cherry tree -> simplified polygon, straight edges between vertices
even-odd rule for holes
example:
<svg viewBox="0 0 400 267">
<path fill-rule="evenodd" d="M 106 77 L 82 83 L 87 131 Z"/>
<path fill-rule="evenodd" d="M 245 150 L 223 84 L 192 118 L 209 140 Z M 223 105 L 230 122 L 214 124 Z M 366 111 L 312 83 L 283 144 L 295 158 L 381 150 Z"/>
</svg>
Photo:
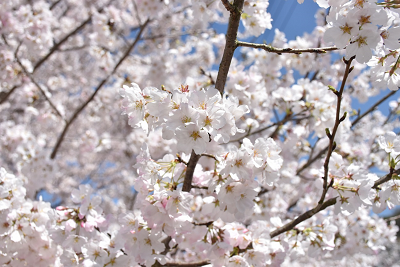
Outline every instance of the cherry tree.
<svg viewBox="0 0 400 267">
<path fill-rule="evenodd" d="M 400 137 L 397 132 L 399 128 L 400 99 L 393 100 L 400 84 L 400 1 L 344 0 L 315 0 L 321 8 L 315 16 L 317 25 L 313 31 L 289 41 L 277 28 L 271 44 L 248 42 L 272 28 L 273 23 L 268 8 L 269 0 L 96 0 L 2 0 L 0 7 L 0 263 L 5 266 L 306 266 L 370 266 L 377 263 L 377 254 L 395 241 L 398 228 L 393 220 L 385 220 L 375 215 L 400 204 Z M 217 34 L 213 28 L 214 23 L 225 25 L 226 34 Z M 371 103 L 364 112 L 356 111 L 356 102 Z M 378 109 L 390 97 L 389 111 L 386 115 Z M 377 169 L 386 174 L 378 177 Z"/>
</svg>

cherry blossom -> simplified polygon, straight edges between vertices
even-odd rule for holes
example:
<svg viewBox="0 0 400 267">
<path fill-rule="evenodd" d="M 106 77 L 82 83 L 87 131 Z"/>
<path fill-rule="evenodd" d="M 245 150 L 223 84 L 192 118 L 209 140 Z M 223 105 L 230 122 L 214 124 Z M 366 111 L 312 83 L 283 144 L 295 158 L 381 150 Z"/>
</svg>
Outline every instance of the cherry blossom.
<svg viewBox="0 0 400 267">
<path fill-rule="evenodd" d="M 94 1 L 18 0 L 0 2 L 0 264 L 16 266 L 264 266 L 380 266 L 382 251 L 395 242 L 398 228 L 392 218 L 381 219 L 377 214 L 400 206 L 399 181 L 399 100 L 394 95 L 400 86 L 399 1 L 345 0 L 314 0 L 322 9 L 317 12 L 315 28 L 290 40 L 272 19 L 269 0 L 200 1 L 184 0 L 98 0 Z M 273 28 L 274 39 L 267 45 L 255 39 Z M 215 24 L 224 29 L 222 33 L 215 33 Z M 360 101 L 365 105 L 358 111 Z"/>
</svg>

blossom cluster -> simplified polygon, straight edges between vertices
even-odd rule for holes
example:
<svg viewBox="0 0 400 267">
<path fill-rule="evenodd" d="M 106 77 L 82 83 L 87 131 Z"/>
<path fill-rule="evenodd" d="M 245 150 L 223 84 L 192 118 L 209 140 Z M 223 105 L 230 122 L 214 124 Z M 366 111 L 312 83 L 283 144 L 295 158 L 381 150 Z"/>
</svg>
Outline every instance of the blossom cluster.
<svg viewBox="0 0 400 267">
<path fill-rule="evenodd" d="M 271 15 L 266 11 L 269 4 L 269 0 L 258 1 L 250 0 L 246 0 L 244 3 L 243 14 L 242 12 L 243 24 L 247 34 L 252 35 L 256 37 L 264 33 L 266 29 L 271 29 L 272 27 L 271 21 L 272 23 Z"/>
<path fill-rule="evenodd" d="M 400 86 L 398 67 L 399 53 L 400 44 L 398 38 L 400 32 L 399 21 L 399 12 L 395 9 L 385 8 L 385 5 L 379 5 L 371 0 L 362 0 L 360 1 L 340 1 L 332 2 L 329 14 L 327 20 L 329 27 L 325 32 L 324 38 L 326 42 L 331 42 L 340 48 L 346 47 L 346 58 L 348 59 L 354 56 L 359 63 L 366 63 L 373 68 L 371 70 L 374 85 L 383 88 L 388 87 L 395 92 Z M 373 58 L 373 51 L 375 54 Z"/>
<path fill-rule="evenodd" d="M 400 138 L 394 133 L 399 127 L 399 100 L 390 102 L 390 113 L 386 116 L 377 109 L 394 91 L 380 100 L 371 99 L 385 89 L 397 90 L 399 83 L 398 1 L 340 0 L 315 0 L 320 7 L 330 9 L 317 11 L 315 29 L 291 40 L 277 28 L 271 45 L 253 45 L 267 50 L 239 46 L 251 36 L 259 36 L 273 25 L 267 0 L 204 1 L 182 0 L 89 0 L 5 0 L 0 2 L 0 152 L 0 249 L 0 264 L 14 266 L 158 266 L 162 265 L 231 266 L 379 266 L 376 255 L 395 239 L 399 227 L 372 214 L 400 205 L 399 176 Z M 214 32 L 213 23 L 227 24 L 228 19 L 239 19 L 240 29 L 235 46 L 236 51 L 228 69 L 215 70 L 230 45 L 225 48 L 226 35 Z M 362 112 L 356 110 L 356 98 L 361 102 L 375 101 L 374 106 Z M 223 86 L 217 86 L 224 71 L 227 76 Z M 384 176 L 375 174 L 376 168 L 383 172 Z M 237 3 L 243 3 L 243 9 L 238 11 Z"/>
<path fill-rule="evenodd" d="M 163 126 L 163 138 L 168 139 L 175 138 L 179 139 L 178 146 L 178 150 L 188 154 L 193 150 L 198 154 L 206 153 L 207 144 L 213 140 L 219 143 L 226 143 L 230 140 L 230 136 L 243 131 L 236 126 L 235 121 L 248 112 L 248 107 L 243 105 L 239 105 L 238 100 L 232 96 L 222 98 L 218 90 L 211 88 L 196 91 L 190 90 L 188 85 L 167 92 L 165 88 L 162 90 L 152 87 L 147 87 L 142 91 L 137 84 L 132 84 L 132 87 L 124 86 L 119 92 L 124 99 L 121 104 L 123 110 L 123 114 L 127 114 L 129 118 L 129 124 L 133 127 L 142 127 L 146 132 L 158 126 Z"/>
</svg>

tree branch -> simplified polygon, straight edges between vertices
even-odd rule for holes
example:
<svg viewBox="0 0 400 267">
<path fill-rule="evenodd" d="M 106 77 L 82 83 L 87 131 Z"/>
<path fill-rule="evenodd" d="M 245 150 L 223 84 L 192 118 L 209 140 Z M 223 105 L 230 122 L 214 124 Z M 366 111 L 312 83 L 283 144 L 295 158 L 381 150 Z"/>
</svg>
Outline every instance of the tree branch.
<svg viewBox="0 0 400 267">
<path fill-rule="evenodd" d="M 241 14 L 241 10 L 243 9 L 244 0 L 234 0 L 233 6 L 232 6 L 235 10 L 231 12 L 227 30 L 226 41 L 222 60 L 220 65 L 216 82 L 216 87 L 222 95 L 224 90 L 224 88 L 229 70 L 230 65 L 233 57 L 234 51 L 236 47 L 236 43 L 235 43 L 239 26 Z M 190 159 L 187 165 L 187 169 L 185 175 L 182 191 L 189 192 L 192 187 L 192 182 L 194 170 L 199 159 L 200 159 L 201 155 L 198 155 L 192 150 Z"/>
<path fill-rule="evenodd" d="M 340 112 L 342 96 L 346 82 L 348 76 L 351 71 L 351 63 L 355 56 L 353 56 L 348 60 L 344 60 L 346 67 L 343 77 L 340 89 L 339 91 L 334 91 L 337 97 L 337 102 L 335 122 L 332 132 L 333 133 L 329 133 L 329 129 L 327 129 L 327 134 L 329 139 L 329 143 L 328 150 L 324 164 L 323 191 L 320 199 L 318 203 L 321 205 L 324 201 L 324 199 L 329 187 L 328 183 L 328 179 L 329 165 L 330 158 L 336 145 L 334 141 L 335 136 L 340 123 L 345 119 L 346 113 L 340 118 Z"/>
<path fill-rule="evenodd" d="M 1 92 L 0 95 L 0 105 L 4 103 L 15 90 L 19 87 L 18 85 L 14 85 L 7 93 Z"/>
<path fill-rule="evenodd" d="M 299 54 L 304 53 L 317 53 L 322 54 L 320 53 L 325 53 L 328 51 L 334 51 L 339 49 L 336 47 L 332 47 L 312 48 L 302 49 L 282 48 L 276 48 L 266 44 L 259 44 L 251 43 L 240 41 L 236 41 L 236 46 L 249 47 L 251 48 L 262 49 L 268 52 L 280 54 L 285 53 Z"/>
<path fill-rule="evenodd" d="M 270 237 L 272 238 L 277 236 L 282 233 L 286 232 L 293 229 L 295 226 L 311 217 L 320 211 L 325 209 L 330 206 L 335 205 L 337 197 L 335 197 L 326 201 L 321 204 L 319 204 L 314 208 L 304 213 L 292 221 L 281 227 L 270 233 Z M 391 170 L 390 173 L 380 178 L 380 179 L 376 181 L 372 187 L 374 189 L 379 189 L 379 187 L 378 186 L 392 179 L 392 175 L 399 175 L 400 173 L 400 168 L 396 170 Z"/>
<path fill-rule="evenodd" d="M 79 26 L 65 36 L 58 42 L 53 45 L 53 46 L 46 55 L 37 62 L 34 66 L 32 74 L 33 73 L 34 73 L 36 69 L 38 69 L 54 52 L 58 50 L 61 45 L 66 42 L 69 38 L 77 33 L 84 28 L 84 26 L 90 22 L 92 18 L 92 15 L 90 15 L 86 20 L 82 22 Z M 107 4 L 99 9 L 98 8 L 98 12 L 102 12 L 103 9 L 110 4 L 113 0 L 110 0 Z"/>
<path fill-rule="evenodd" d="M 336 204 L 336 197 L 330 199 L 326 201 L 321 205 L 316 205 L 318 206 L 306 212 L 299 216 L 294 220 L 281 227 L 270 233 L 270 237 L 273 238 L 283 233 L 291 230 L 297 225 L 306 220 L 310 218 L 316 214 L 320 211 L 325 209 L 328 207 Z"/>
<path fill-rule="evenodd" d="M 252 132 L 250 132 L 251 129 L 243 136 L 239 138 L 232 140 L 231 140 L 227 143 L 237 142 L 241 141 L 243 138 L 256 134 L 260 133 L 275 126 L 278 126 L 270 136 L 272 139 L 278 132 L 280 127 L 290 121 L 296 121 L 301 120 L 306 118 L 308 117 L 300 118 L 295 118 L 296 116 L 301 114 L 301 112 L 296 114 L 290 113 L 286 113 L 285 117 L 278 121 L 262 128 L 260 128 Z"/>
<path fill-rule="evenodd" d="M 224 5 L 227 10 L 227 11 L 231 12 L 235 12 L 235 7 L 231 4 L 230 4 L 228 0 L 221 0 L 222 4 Z"/>
<path fill-rule="evenodd" d="M 236 12 L 231 12 L 229 20 L 227 32 L 226 37 L 226 42 L 222 59 L 220 65 L 216 82 L 216 87 L 222 95 L 223 94 L 226 81 L 230 66 L 236 47 L 237 47 L 236 42 L 237 34 L 239 26 L 241 16 L 241 12 L 243 8 L 244 0 L 234 0 L 233 7 L 238 10 L 234 11 Z"/>
<path fill-rule="evenodd" d="M 373 187 L 371 188 L 375 189 L 379 189 L 379 185 L 380 185 L 390 180 L 391 180 L 393 175 L 400 175 L 400 168 L 396 170 L 393 170 L 388 174 L 382 177 L 374 183 Z"/>
<path fill-rule="evenodd" d="M 192 149 L 191 156 L 187 165 L 187 167 L 183 184 L 182 191 L 186 192 L 190 192 L 190 191 L 192 187 L 193 174 L 198 161 L 200 159 L 201 155 L 197 155 Z"/>
<path fill-rule="evenodd" d="M 134 41 L 114 67 L 113 71 L 104 78 L 96 88 L 95 90 L 89 98 L 76 110 L 72 116 L 68 121 L 65 126 L 51 154 L 50 159 L 54 159 L 63 140 L 70 126 L 75 120 L 78 116 L 85 108 L 94 98 L 95 96 L 100 90 L 112 75 L 116 72 L 118 68 L 122 63 L 129 55 L 132 50 L 138 42 L 140 39 L 143 32 L 145 28 L 148 25 L 149 21 L 148 19 L 141 27 L 139 32 Z"/>
<path fill-rule="evenodd" d="M 57 0 L 57 1 L 51 4 L 49 8 L 51 10 L 53 10 L 61 1 L 62 0 Z"/>
<path fill-rule="evenodd" d="M 15 58 L 25 74 L 26 75 L 29 77 L 32 82 L 39 90 L 51 107 L 55 112 L 58 116 L 66 122 L 65 118 L 63 116 L 51 100 L 46 94 L 46 93 L 43 89 L 36 81 L 33 76 L 29 73 L 20 61 L 18 57 L 16 56 Z"/>
<path fill-rule="evenodd" d="M 183 263 L 175 262 L 167 263 L 164 265 L 160 265 L 163 266 L 180 267 L 198 267 L 206 265 L 208 265 L 211 263 L 207 260 L 205 260 L 203 261 L 191 263 Z"/>
<path fill-rule="evenodd" d="M 36 69 L 37 69 L 56 51 L 57 51 L 60 46 L 70 38 L 68 37 L 70 37 L 78 32 L 87 24 L 91 21 L 92 17 L 90 16 L 89 18 L 84 21 L 75 29 L 68 34 L 58 42 L 54 44 L 54 45 L 46 55 L 37 62 L 34 66 L 32 74 L 33 73 L 34 73 Z"/>
<path fill-rule="evenodd" d="M 373 111 L 382 103 L 390 97 L 394 95 L 397 91 L 392 91 L 376 103 L 369 109 L 352 122 L 352 123 L 351 127 L 355 126 L 361 119 Z"/>
</svg>

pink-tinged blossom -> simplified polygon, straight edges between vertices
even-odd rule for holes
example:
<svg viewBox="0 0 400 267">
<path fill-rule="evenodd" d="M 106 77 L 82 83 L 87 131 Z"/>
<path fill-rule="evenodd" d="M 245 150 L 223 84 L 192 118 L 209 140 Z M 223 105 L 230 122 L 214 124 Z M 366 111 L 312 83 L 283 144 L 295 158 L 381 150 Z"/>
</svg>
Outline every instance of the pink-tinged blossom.
<svg viewBox="0 0 400 267">
<path fill-rule="evenodd" d="M 65 230 L 69 232 L 70 232 L 76 228 L 77 226 L 76 222 L 74 221 L 76 220 L 70 219 L 65 223 Z"/>
<path fill-rule="evenodd" d="M 400 205 L 399 182 L 396 176 L 372 190 L 379 177 L 367 171 L 372 166 L 388 171 L 387 157 L 392 167 L 398 159 L 397 136 L 387 133 L 398 129 L 398 103 L 391 104 L 391 116 L 384 116 L 379 110 L 354 118 L 354 96 L 364 102 L 386 89 L 397 90 L 400 84 L 398 11 L 382 1 L 370 0 L 314 0 L 329 12 L 317 11 L 317 28 L 290 41 L 277 28 L 271 46 L 284 49 L 305 49 L 335 45 L 339 50 L 325 53 L 278 54 L 248 47 L 240 49 L 244 58 L 233 57 L 223 96 L 214 86 L 220 73 L 215 66 L 220 62 L 227 38 L 211 30 L 212 23 L 227 23 L 231 14 L 222 1 L 179 1 L 161 0 L 105 1 L 0 0 L 0 165 L 16 174 L 0 169 L 0 265 L 33 266 L 122 266 L 189 265 L 201 261 L 213 266 L 371 266 L 379 266 L 376 254 L 394 240 L 398 228 L 371 214 L 370 207 L 377 212 Z M 323 153 L 329 142 L 325 129 L 333 129 L 336 111 L 349 114 L 340 124 L 335 139 L 337 146 L 330 158 L 328 181 L 332 180 L 324 200 L 336 198 L 336 205 L 327 207 L 273 239 L 270 234 L 317 206 L 323 187 Z M 240 16 L 242 23 L 237 39 L 259 34 L 271 26 L 267 0 L 246 0 Z M 337 96 L 326 88 L 328 83 L 339 90 L 346 67 L 331 53 L 357 57 L 346 80 L 340 107 L 337 111 Z M 193 150 L 201 156 L 195 167 L 190 193 L 181 190 Z M 54 209 L 40 198 L 43 190 L 64 206 Z M 308 78 L 295 80 L 296 71 Z M 121 109 L 128 117 L 128 123 L 120 117 Z"/>
<path fill-rule="evenodd" d="M 229 237 L 228 235 L 227 239 L 233 247 L 238 247 L 241 249 L 245 249 L 249 244 L 251 239 L 249 230 L 245 228 L 245 226 L 239 223 L 229 223 L 223 227 L 223 229 L 229 232 Z"/>
</svg>

